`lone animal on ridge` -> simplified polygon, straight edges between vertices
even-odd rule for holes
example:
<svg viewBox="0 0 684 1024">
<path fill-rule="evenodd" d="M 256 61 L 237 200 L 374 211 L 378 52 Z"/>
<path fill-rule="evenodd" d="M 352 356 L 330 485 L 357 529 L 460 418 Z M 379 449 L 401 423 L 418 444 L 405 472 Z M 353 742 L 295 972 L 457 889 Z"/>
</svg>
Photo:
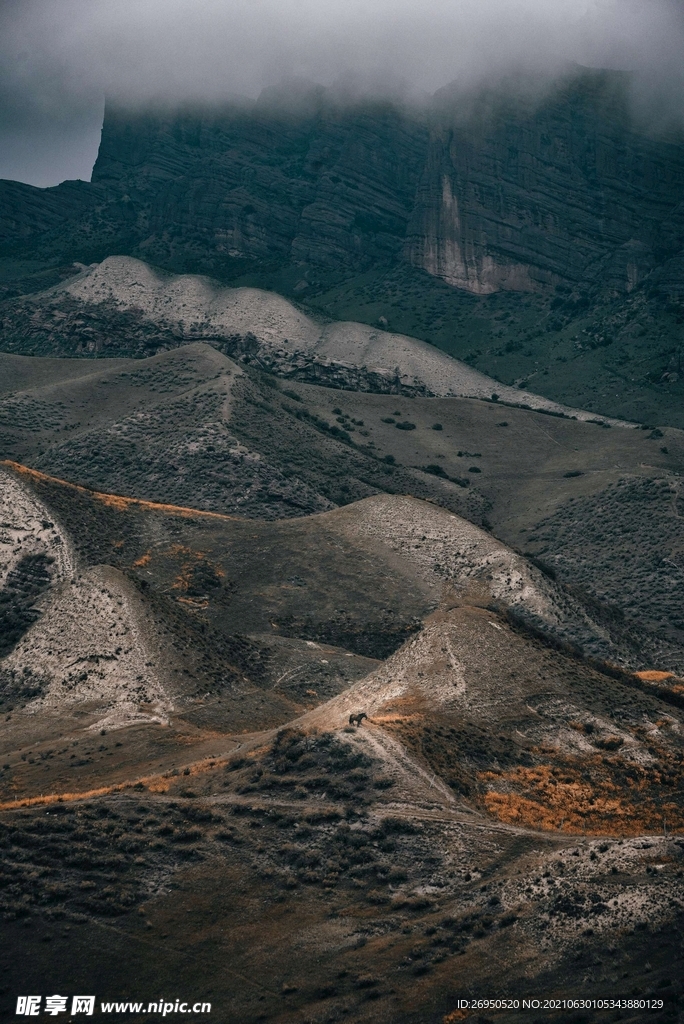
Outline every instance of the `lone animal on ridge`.
<svg viewBox="0 0 684 1024">
<path fill-rule="evenodd" d="M 365 712 L 360 712 L 362 713 L 354 714 L 352 713 L 349 717 L 349 724 L 359 726 L 364 718 L 369 718 Z"/>
</svg>

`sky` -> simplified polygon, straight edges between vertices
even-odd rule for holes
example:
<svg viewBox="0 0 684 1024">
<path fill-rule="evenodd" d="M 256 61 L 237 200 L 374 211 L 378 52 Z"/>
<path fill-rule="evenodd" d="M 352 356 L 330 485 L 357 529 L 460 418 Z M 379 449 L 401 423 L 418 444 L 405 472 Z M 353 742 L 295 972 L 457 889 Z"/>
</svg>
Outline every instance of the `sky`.
<svg viewBox="0 0 684 1024">
<path fill-rule="evenodd" d="M 466 90 L 522 69 L 545 81 L 569 62 L 634 71 L 636 104 L 648 118 L 681 118 L 684 103 L 684 0 L 0 0 L 0 176 L 47 187 L 69 178 L 89 179 L 99 142 L 105 96 L 131 104 L 198 101 L 218 102 L 236 96 L 257 97 L 262 90 L 287 78 L 305 78 L 328 86 L 343 82 L 348 92 L 400 96 L 418 101 L 454 80 Z"/>
</svg>

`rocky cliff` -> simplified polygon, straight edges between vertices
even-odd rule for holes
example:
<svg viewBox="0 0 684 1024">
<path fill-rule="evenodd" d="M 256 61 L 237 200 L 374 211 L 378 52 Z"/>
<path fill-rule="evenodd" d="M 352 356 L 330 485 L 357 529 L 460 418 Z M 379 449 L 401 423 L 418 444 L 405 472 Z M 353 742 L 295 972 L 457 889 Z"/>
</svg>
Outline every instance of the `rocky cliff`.
<svg viewBox="0 0 684 1024">
<path fill-rule="evenodd" d="M 461 289 L 480 295 L 500 290 L 535 291 L 555 285 L 590 286 L 598 282 L 613 293 L 629 292 L 650 274 L 673 300 L 682 296 L 684 138 L 651 136 L 632 122 L 628 108 L 626 78 L 616 73 L 582 71 L 532 103 L 489 96 L 468 101 L 445 90 L 422 112 L 376 102 L 341 106 L 321 89 L 313 90 L 300 107 L 286 107 L 268 95 L 255 104 L 212 109 L 132 112 L 108 106 L 92 183 L 68 183 L 45 191 L 9 182 L 0 183 L 0 246 L 4 253 L 30 253 L 89 261 L 118 251 L 136 255 L 172 269 L 201 270 L 229 280 L 252 268 L 303 266 L 353 271 L 405 261 Z"/>
<path fill-rule="evenodd" d="M 465 117 L 455 116 L 453 95 L 438 96 L 440 111 L 434 118 L 421 182 L 418 189 L 405 250 L 410 261 L 453 285 L 480 294 L 504 289 L 531 290 L 553 283 L 602 281 L 617 291 L 631 291 L 661 261 L 684 246 L 684 213 L 678 201 L 684 186 L 684 147 L 681 139 L 651 138 L 633 124 L 626 101 L 627 80 L 618 73 L 586 73 L 546 97 L 541 104 L 482 99 Z"/>
<path fill-rule="evenodd" d="M 93 182 L 123 194 L 135 213 L 141 244 L 156 254 L 173 252 L 179 245 L 204 258 L 278 262 L 303 262 L 338 267 L 399 259 L 428 145 L 427 127 L 390 106 L 367 106 L 342 109 L 322 104 L 316 111 L 280 111 L 258 105 L 252 108 L 148 115 L 108 109 L 100 151 L 93 173 Z"/>
</svg>

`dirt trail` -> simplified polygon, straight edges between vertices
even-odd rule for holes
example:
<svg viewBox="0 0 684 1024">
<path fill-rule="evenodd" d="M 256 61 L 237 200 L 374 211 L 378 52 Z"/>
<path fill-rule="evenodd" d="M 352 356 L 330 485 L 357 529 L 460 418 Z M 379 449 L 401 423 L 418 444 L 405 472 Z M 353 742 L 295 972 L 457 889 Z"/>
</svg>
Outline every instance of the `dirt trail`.
<svg viewBox="0 0 684 1024">
<path fill-rule="evenodd" d="M 423 802 L 429 805 L 440 804 L 446 808 L 454 809 L 460 804 L 450 789 L 441 779 L 418 763 L 397 740 L 381 728 L 364 724 L 354 733 L 347 737 L 366 753 L 382 762 L 385 774 L 401 786 L 401 791 L 407 795 L 412 795 L 416 803 Z"/>
<path fill-rule="evenodd" d="M 598 840 L 601 836 L 563 831 L 558 833 L 505 822 L 490 817 L 460 801 L 442 781 L 418 763 L 395 738 L 387 734 L 381 727 L 365 724 L 353 733 L 341 732 L 337 736 L 381 763 L 383 773 L 396 780 L 392 791 L 402 794 L 398 799 L 379 799 L 368 811 L 375 816 L 387 816 L 457 825 L 484 833 L 533 838 L 555 848 Z M 278 729 L 263 732 L 224 738 L 232 743 L 228 749 L 176 766 L 175 770 L 136 776 L 110 785 L 75 791 L 67 791 L 13 799 L 0 803 L 0 811 L 10 811 L 30 807 L 82 801 L 143 788 L 159 799 L 175 800 L 178 795 L 171 791 L 179 779 L 190 780 L 222 768 L 238 751 L 243 755 L 261 749 L 275 739 Z M 320 811 L 345 813 L 344 805 L 316 798 L 303 801 L 252 793 L 245 795 L 224 792 L 201 795 L 200 799 L 220 805 L 234 805 L 267 809 L 280 808 L 303 814 Z M 657 835 L 630 837 L 629 842 L 663 838 Z"/>
<path fill-rule="evenodd" d="M 490 819 L 464 806 L 460 808 L 455 801 L 453 806 L 435 806 L 436 801 L 414 802 L 408 800 L 399 802 L 384 802 L 373 807 L 373 813 L 420 820 L 459 824 L 489 832 L 501 834 L 528 835 L 546 839 L 553 843 L 564 845 L 578 838 L 569 833 L 555 834 L 517 826 Z M 143 788 L 161 799 L 176 799 L 169 791 L 178 777 L 167 772 L 136 777 L 106 786 L 102 786 L 80 791 L 67 791 L 9 800 L 0 803 L 0 811 L 18 810 L 24 808 L 82 801 Z M 320 810 L 344 812 L 345 807 L 330 801 L 311 800 L 307 801 L 268 797 L 252 794 L 245 796 L 228 792 L 202 797 L 211 803 L 252 807 L 288 809 L 303 814 Z M 205 773 L 224 764 L 234 752 L 235 748 L 230 753 L 189 763 L 190 777 Z M 406 770 L 412 771 L 415 766 L 407 756 Z M 428 786 L 431 780 L 428 774 L 424 772 Z M 254 745 L 264 740 L 254 740 Z"/>
</svg>

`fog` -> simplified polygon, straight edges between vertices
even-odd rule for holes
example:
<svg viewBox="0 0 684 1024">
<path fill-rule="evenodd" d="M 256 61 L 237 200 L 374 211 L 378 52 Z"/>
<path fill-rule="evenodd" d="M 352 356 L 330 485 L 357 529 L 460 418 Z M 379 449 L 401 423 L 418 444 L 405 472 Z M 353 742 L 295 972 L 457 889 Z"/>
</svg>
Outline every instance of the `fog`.
<svg viewBox="0 0 684 1024">
<path fill-rule="evenodd" d="M 335 0 L 2 0 L 0 7 L 0 175 L 45 186 L 70 177 L 89 178 L 97 148 L 104 96 L 131 104 L 185 101 L 219 102 L 234 96 L 254 97 L 285 78 L 305 78 L 353 95 L 401 96 L 406 102 L 420 102 L 448 82 L 467 90 L 522 71 L 546 82 L 570 61 L 597 67 L 625 68 L 634 73 L 636 107 L 658 121 L 681 116 L 684 98 L 684 0 Z"/>
</svg>

